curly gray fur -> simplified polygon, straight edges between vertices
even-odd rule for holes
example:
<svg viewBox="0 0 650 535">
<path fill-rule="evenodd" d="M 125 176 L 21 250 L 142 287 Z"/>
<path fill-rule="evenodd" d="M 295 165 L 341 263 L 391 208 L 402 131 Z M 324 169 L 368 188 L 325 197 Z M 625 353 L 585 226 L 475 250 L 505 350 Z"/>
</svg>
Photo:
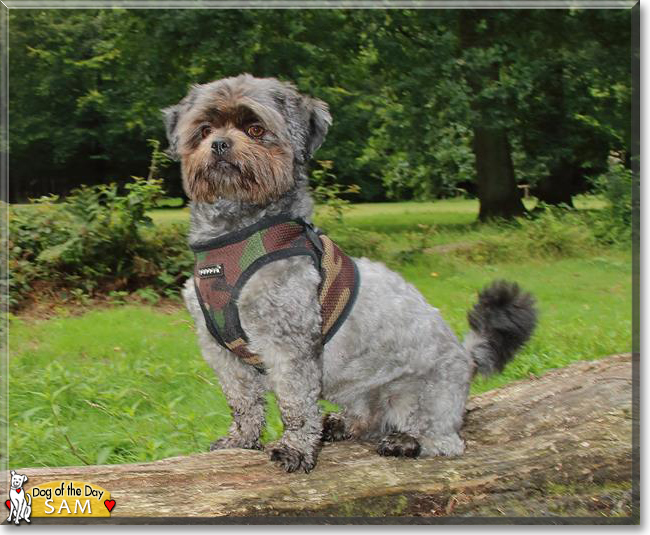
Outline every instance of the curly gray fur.
<svg viewBox="0 0 650 535">
<path fill-rule="evenodd" d="M 261 374 L 221 347 L 208 333 L 191 278 L 186 284 L 182 294 L 196 325 L 203 356 L 217 374 L 234 416 L 229 435 L 212 446 L 257 448 L 264 423 L 264 391 L 271 389 L 277 397 L 285 432 L 278 442 L 267 446 L 270 458 L 288 471 L 313 469 L 321 446 L 322 418 L 317 402 L 321 396 L 341 406 L 346 431 L 339 430 L 338 435 L 376 441 L 383 455 L 460 455 L 465 449 L 460 433 L 470 382 L 478 365 L 483 371 L 492 360 L 471 348 L 492 346 L 499 326 L 489 322 L 490 314 L 498 314 L 501 306 L 498 299 L 476 311 L 470 343 L 463 345 L 444 321 L 438 309 L 432 307 L 414 287 L 384 265 L 365 258 L 355 259 L 361 276 L 357 300 L 344 324 L 324 347 L 320 343 L 320 309 L 317 295 L 321 276 L 307 257 L 295 257 L 270 263 L 257 271 L 243 287 L 238 304 L 241 324 L 248 337 L 250 349 L 262 357 L 267 374 Z M 268 99 L 269 86 L 277 93 L 279 85 L 259 81 L 260 102 L 281 114 L 292 132 L 295 154 L 293 187 L 279 199 L 263 207 L 221 198 L 212 204 L 192 203 L 190 242 L 204 241 L 246 226 L 269 214 L 286 213 L 310 219 L 313 206 L 307 187 L 306 159 L 323 140 L 331 119 L 324 105 L 297 99 L 294 87 L 286 84 L 284 99 Z M 521 299 L 519 312 L 506 300 L 508 314 L 524 313 L 529 319 L 521 323 L 520 342 L 528 338 L 534 325 L 532 303 Z M 255 87 L 255 79 L 246 76 L 229 80 Z M 171 143 L 176 143 L 173 126 L 167 125 Z M 299 112 L 286 102 L 304 103 Z M 506 353 L 510 356 L 520 344 L 510 345 Z M 492 367 L 500 368 L 500 359 Z"/>
</svg>

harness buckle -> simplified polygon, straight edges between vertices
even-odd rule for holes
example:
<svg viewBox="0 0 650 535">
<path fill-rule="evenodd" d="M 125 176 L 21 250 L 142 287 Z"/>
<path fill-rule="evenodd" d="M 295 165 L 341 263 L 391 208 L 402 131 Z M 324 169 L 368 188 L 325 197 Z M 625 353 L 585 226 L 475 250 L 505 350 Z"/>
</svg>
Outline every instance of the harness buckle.
<svg viewBox="0 0 650 535">
<path fill-rule="evenodd" d="M 305 227 L 306 235 L 315 248 L 318 250 L 320 255 L 322 255 L 324 251 L 322 243 L 318 233 L 318 229 L 312 224 L 314 223 L 309 222 L 303 218 L 302 221 Z"/>
</svg>

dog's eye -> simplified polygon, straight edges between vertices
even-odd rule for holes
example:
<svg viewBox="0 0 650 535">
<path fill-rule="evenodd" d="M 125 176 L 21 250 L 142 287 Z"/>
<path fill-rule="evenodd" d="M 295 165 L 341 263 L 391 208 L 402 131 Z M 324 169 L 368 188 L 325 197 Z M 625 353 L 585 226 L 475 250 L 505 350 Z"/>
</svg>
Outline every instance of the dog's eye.
<svg viewBox="0 0 650 535">
<path fill-rule="evenodd" d="M 204 125 L 201 129 L 201 137 L 204 139 L 210 134 L 212 130 L 211 126 L 207 125 Z"/>
<path fill-rule="evenodd" d="M 247 127 L 246 132 L 250 137 L 257 138 L 261 137 L 264 133 L 265 132 L 263 128 L 259 125 L 258 124 L 254 124 Z"/>
</svg>

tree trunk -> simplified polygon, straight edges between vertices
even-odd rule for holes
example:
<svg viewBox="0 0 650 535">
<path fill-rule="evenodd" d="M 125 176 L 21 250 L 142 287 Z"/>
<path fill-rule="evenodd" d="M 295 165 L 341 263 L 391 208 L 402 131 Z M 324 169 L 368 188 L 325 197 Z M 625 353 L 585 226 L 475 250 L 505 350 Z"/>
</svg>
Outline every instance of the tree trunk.
<svg viewBox="0 0 650 535">
<path fill-rule="evenodd" d="M 280 471 L 263 452 L 231 449 L 168 459 L 151 463 L 60 468 L 28 468 L 15 470 L 30 477 L 24 489 L 53 480 L 72 480 L 96 484 L 109 491 L 117 504 L 110 519 L 95 519 L 105 523 L 156 523 L 170 522 L 273 523 L 292 522 L 287 517 L 310 517 L 292 521 L 309 524 L 311 517 L 328 517 L 327 523 L 373 522 L 349 517 L 379 517 L 377 523 L 400 523 L 383 517 L 413 517 L 407 523 L 459 522 L 430 517 L 482 517 L 472 522 L 519 523 L 549 522 L 567 522 L 556 517 L 582 517 L 571 522 L 590 523 L 638 523 L 638 476 L 632 475 L 633 455 L 638 466 L 638 450 L 632 451 L 632 356 L 623 355 L 579 363 L 476 396 L 469 400 L 464 432 L 468 451 L 458 458 L 402 459 L 377 456 L 372 444 L 347 442 L 324 446 L 317 467 L 309 474 L 288 474 Z M 53 522 L 48 518 L 35 518 L 34 523 Z M 8 483 L 9 473 L 1 475 Z"/>
<path fill-rule="evenodd" d="M 484 221 L 495 218 L 511 218 L 524 214 L 525 208 L 521 200 L 521 193 L 518 189 L 515 179 L 509 144 L 505 130 L 480 127 L 474 127 L 473 148 L 476 160 L 477 186 L 480 203 L 479 220 Z"/>
<path fill-rule="evenodd" d="M 565 205 L 574 208 L 572 199 L 574 190 L 571 177 L 564 174 L 561 168 L 556 172 L 554 172 L 540 180 L 536 186 L 532 190 L 532 194 L 544 203 L 551 205 Z"/>
<path fill-rule="evenodd" d="M 573 207 L 572 197 L 577 191 L 575 183 L 580 180 L 580 167 L 570 161 L 571 155 L 566 153 L 571 144 L 568 129 L 568 117 L 564 86 L 565 71 L 564 60 L 559 57 L 551 66 L 544 88 L 548 112 L 544 114 L 538 127 L 544 134 L 545 140 L 543 144 L 537 137 L 527 149 L 527 154 L 535 154 L 540 148 L 548 150 L 552 156 L 549 173 L 538 182 L 531 191 L 542 202 L 553 205 L 565 205 Z M 558 33 L 563 34 L 562 23 L 558 27 Z"/>
<path fill-rule="evenodd" d="M 466 67 L 465 78 L 472 93 L 470 106 L 475 116 L 473 128 L 473 150 L 475 157 L 476 179 L 480 205 L 479 220 L 484 221 L 495 218 L 504 218 L 509 219 L 524 213 L 525 208 L 521 200 L 521 193 L 517 187 L 506 127 L 498 126 L 499 112 L 512 113 L 502 109 L 504 104 L 489 97 L 482 93 L 484 88 L 499 79 L 499 65 L 496 61 L 485 67 Z M 493 17 L 490 11 L 465 9 L 459 11 L 459 35 L 460 53 L 473 49 L 489 49 L 498 31 L 495 27 Z M 479 26 L 484 26 L 483 30 L 478 31 Z"/>
<path fill-rule="evenodd" d="M 551 170 L 550 174 L 542 179 L 532 190 L 532 194 L 536 196 L 539 200 L 552 205 L 558 205 L 563 204 L 573 208 L 573 196 L 588 191 L 589 186 L 585 171 L 579 164 L 562 159 Z"/>
</svg>

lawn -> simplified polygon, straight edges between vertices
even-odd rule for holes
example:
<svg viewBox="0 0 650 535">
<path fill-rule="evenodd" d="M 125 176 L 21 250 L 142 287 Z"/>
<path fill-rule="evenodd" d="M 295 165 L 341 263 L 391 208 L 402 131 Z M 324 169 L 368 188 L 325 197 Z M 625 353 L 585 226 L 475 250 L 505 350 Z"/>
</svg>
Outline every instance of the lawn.
<svg viewBox="0 0 650 535">
<path fill-rule="evenodd" d="M 350 225 L 361 228 L 366 228 L 378 231 L 413 230 L 418 224 L 437 225 L 448 227 L 472 225 L 475 221 L 478 213 L 479 204 L 477 199 L 468 199 L 459 198 L 436 201 L 421 202 L 361 203 L 351 205 L 345 214 L 345 219 Z M 174 208 L 161 208 L 151 211 L 150 214 L 156 224 L 186 223 L 189 219 L 189 208 L 182 209 Z M 602 208 L 606 202 L 595 196 L 578 196 L 573 200 L 577 209 L 595 209 Z M 525 199 L 525 204 L 528 209 L 534 208 L 537 204 L 535 198 Z"/>
<path fill-rule="evenodd" d="M 215 437 L 226 433 L 231 416 L 213 373 L 200 356 L 188 315 L 180 305 L 171 307 L 127 305 L 99 308 L 78 316 L 63 308 L 56 318 L 45 320 L 18 317 L 11 320 L 9 378 L 9 464 L 14 467 L 133 462 L 204 451 Z M 475 380 L 471 391 L 476 393 L 582 359 L 591 359 L 631 350 L 631 254 L 618 249 L 602 249 L 576 257 L 479 264 L 434 254 L 419 255 L 398 265 L 399 271 L 437 307 L 460 337 L 466 330 L 466 312 L 475 300 L 477 290 L 493 278 L 515 279 L 538 298 L 541 324 L 532 340 L 500 376 Z M 356 204 L 345 217 L 348 225 L 386 234 L 386 239 L 399 242 L 425 225 L 436 228 L 435 242 L 448 243 L 489 232 L 505 232 L 497 228 L 479 228 L 473 222 L 478 207 L 474 201 L 456 200 L 432 203 Z M 268 426 L 263 439 L 277 438 L 282 430 L 275 403 L 269 395 Z M 153 217 L 158 225 L 188 218 L 181 210 L 156 210 Z M 597 208 L 599 200 L 585 199 L 583 208 Z"/>
</svg>

